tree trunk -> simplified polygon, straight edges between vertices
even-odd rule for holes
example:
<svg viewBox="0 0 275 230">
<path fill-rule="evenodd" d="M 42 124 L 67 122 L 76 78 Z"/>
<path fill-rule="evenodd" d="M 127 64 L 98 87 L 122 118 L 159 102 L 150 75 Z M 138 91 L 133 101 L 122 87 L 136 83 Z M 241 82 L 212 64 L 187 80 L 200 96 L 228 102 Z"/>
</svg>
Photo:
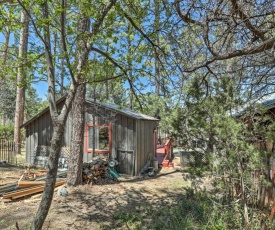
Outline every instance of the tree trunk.
<svg viewBox="0 0 275 230">
<path fill-rule="evenodd" d="M 45 187 L 40 204 L 37 211 L 32 223 L 31 228 L 33 230 L 38 230 L 42 229 L 43 224 L 46 218 L 51 205 L 52 200 L 54 191 L 58 166 L 58 161 L 60 154 L 61 146 L 64 134 L 64 129 L 67 118 L 77 89 L 76 85 L 72 84 L 67 96 L 65 103 L 61 110 L 60 114 L 58 113 L 55 98 L 55 76 L 52 53 L 51 54 L 51 49 L 50 34 L 49 25 L 45 25 L 44 30 L 45 59 L 47 63 L 48 85 L 48 96 L 50 112 L 51 117 L 53 125 L 53 131 L 50 148 L 50 152 L 48 162 L 48 172 L 46 178 Z M 45 19 L 48 19 L 48 5 L 46 0 L 43 5 L 43 15 Z"/>
<path fill-rule="evenodd" d="M 25 80 L 26 74 L 24 70 L 23 63 L 25 59 L 27 54 L 28 34 L 28 25 L 27 14 L 22 9 L 21 16 L 21 22 L 23 26 L 21 29 L 20 34 L 19 58 L 20 61 L 18 69 L 17 78 L 17 82 L 16 103 L 15 113 L 14 130 L 14 134 L 15 150 L 16 154 L 20 154 L 21 152 L 21 136 L 20 127 L 22 126 L 24 119 L 24 114 L 25 92 Z"/>
<path fill-rule="evenodd" d="M 41 202 L 40 203 L 39 208 L 36 214 L 34 221 L 32 222 L 31 229 L 36 230 L 40 230 L 42 227 L 47 215 L 50 208 L 53 196 L 55 185 L 58 166 L 58 160 L 60 155 L 61 145 L 63 137 L 64 130 L 64 126 L 63 122 L 60 122 L 60 124 L 54 126 L 53 129 L 53 134 L 51 142 L 49 159 L 48 164 L 49 169 L 46 178 L 45 188 L 43 193 Z"/>
<path fill-rule="evenodd" d="M 78 87 L 73 103 L 72 107 L 72 126 L 71 141 L 70 156 L 68 168 L 67 183 L 68 186 L 76 186 L 82 184 L 82 174 L 83 156 L 84 136 L 85 114 L 85 99 L 86 89 L 85 78 L 81 73 L 76 81 L 80 82 L 84 82 Z M 90 19 L 87 17 L 80 19 L 79 24 L 78 31 L 80 35 L 78 43 L 77 56 L 78 61 L 77 70 L 79 73 L 84 69 L 88 59 L 88 54 L 87 50 L 85 33 L 89 32 L 90 28 Z"/>
<path fill-rule="evenodd" d="M 87 85 L 83 84 L 78 87 L 73 103 L 72 108 L 72 121 L 71 119 L 72 124 L 71 139 L 70 156 L 68 168 L 67 183 L 68 186 L 76 186 L 82 184 L 82 174 L 83 156 L 84 138 L 85 116 L 85 102 L 86 86 Z"/>
</svg>

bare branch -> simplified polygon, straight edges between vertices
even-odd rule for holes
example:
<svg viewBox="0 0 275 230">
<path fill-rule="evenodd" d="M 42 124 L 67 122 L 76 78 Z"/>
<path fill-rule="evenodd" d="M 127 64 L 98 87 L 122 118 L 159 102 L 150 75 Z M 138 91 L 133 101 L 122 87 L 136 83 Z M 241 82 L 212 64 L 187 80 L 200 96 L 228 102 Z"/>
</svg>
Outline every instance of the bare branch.
<svg viewBox="0 0 275 230">
<path fill-rule="evenodd" d="M 199 69 L 207 66 L 215 61 L 220 60 L 225 60 L 230 59 L 234 57 L 239 57 L 248 55 L 257 54 L 271 49 L 274 48 L 275 38 L 275 37 L 272 38 L 267 40 L 259 44 L 249 48 L 245 48 L 241 50 L 236 50 L 230 53 L 226 53 L 222 55 L 212 57 L 207 61 L 200 65 L 190 69 L 186 69 L 185 72 L 192 72 Z"/>
<path fill-rule="evenodd" d="M 238 13 L 238 14 L 243 22 L 244 22 L 246 26 L 255 36 L 259 38 L 263 41 L 265 41 L 266 40 L 264 36 L 264 33 L 263 33 L 251 24 L 251 23 L 248 17 L 241 9 L 236 0 L 231 0 L 231 2 L 236 13 Z"/>
<path fill-rule="evenodd" d="M 205 26 L 200 22 L 191 18 L 190 15 L 183 14 L 183 13 L 180 8 L 180 2 L 183 0 L 176 0 L 175 3 L 177 12 L 180 18 L 186 23 L 191 23 L 195 25 L 201 26 Z"/>
</svg>

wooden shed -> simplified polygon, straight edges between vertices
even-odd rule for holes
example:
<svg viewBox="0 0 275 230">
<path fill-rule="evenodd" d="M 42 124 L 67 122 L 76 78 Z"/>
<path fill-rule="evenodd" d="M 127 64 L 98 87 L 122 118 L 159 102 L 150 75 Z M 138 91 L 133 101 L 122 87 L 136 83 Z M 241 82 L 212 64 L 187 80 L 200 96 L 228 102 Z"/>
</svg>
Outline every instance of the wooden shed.
<svg viewBox="0 0 275 230">
<path fill-rule="evenodd" d="M 119 163 L 117 167 L 118 172 L 130 175 L 138 175 L 149 160 L 153 158 L 156 152 L 156 131 L 158 124 L 158 119 L 126 108 L 122 108 L 116 105 L 107 103 L 96 102 L 86 99 L 84 144 L 83 161 L 88 163 L 94 157 L 98 155 L 103 155 L 107 157 L 116 159 Z M 46 166 L 47 162 L 48 151 L 52 134 L 52 124 L 50 116 L 49 108 L 47 108 L 22 125 L 26 132 L 26 161 L 30 163 Z M 72 123 L 71 114 L 69 114 L 66 124 L 60 159 L 59 163 L 59 167 L 67 167 L 67 160 L 69 155 L 71 138 L 71 125 Z M 64 97 L 57 102 L 57 106 L 61 108 L 65 100 Z"/>
</svg>

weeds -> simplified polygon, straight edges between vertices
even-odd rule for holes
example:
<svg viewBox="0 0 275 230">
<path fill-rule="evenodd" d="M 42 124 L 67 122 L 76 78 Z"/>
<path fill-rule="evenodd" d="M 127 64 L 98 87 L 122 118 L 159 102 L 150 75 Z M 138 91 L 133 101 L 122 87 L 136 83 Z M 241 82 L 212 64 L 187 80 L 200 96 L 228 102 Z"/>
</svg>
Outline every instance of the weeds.
<svg viewBox="0 0 275 230">
<path fill-rule="evenodd" d="M 238 204 L 234 204 L 226 206 L 223 206 L 214 201 L 215 198 L 204 192 L 200 192 L 194 193 L 188 190 L 185 195 L 181 195 L 176 201 L 175 205 L 169 205 L 159 208 L 148 207 L 148 203 L 146 207 L 141 206 L 139 209 L 143 210 L 143 212 L 138 211 L 117 213 L 114 217 L 117 226 L 138 230 L 141 229 L 162 230 L 166 229 L 173 230 L 191 229 L 190 230 L 196 229 L 201 230 L 215 230 L 238 229 L 246 229 L 242 215 L 239 210 Z M 258 219 L 254 216 L 248 229 L 262 229 Z M 269 229 L 270 224 L 266 224 L 267 229 Z"/>
</svg>

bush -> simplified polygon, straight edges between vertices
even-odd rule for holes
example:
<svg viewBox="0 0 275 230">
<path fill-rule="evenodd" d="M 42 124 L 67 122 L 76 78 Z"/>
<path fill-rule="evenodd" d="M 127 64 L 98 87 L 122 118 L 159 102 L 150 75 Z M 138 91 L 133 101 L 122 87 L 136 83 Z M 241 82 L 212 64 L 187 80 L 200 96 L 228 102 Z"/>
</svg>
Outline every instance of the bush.
<svg viewBox="0 0 275 230">
<path fill-rule="evenodd" d="M 12 125 L 0 125 L 0 139 L 11 140 L 13 140 L 14 134 L 14 126 Z"/>
</svg>

